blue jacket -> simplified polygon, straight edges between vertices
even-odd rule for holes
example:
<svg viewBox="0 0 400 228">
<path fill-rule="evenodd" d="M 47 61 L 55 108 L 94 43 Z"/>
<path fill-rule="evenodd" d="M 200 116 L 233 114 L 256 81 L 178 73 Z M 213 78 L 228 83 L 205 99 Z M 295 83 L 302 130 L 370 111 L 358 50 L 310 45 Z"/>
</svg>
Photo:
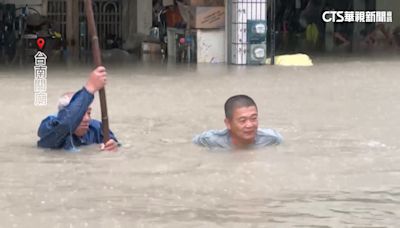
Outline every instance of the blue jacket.
<svg viewBox="0 0 400 228">
<path fill-rule="evenodd" d="M 73 133 L 80 123 L 88 108 L 94 99 L 94 95 L 90 93 L 84 88 L 75 93 L 70 102 L 69 105 L 59 111 L 56 117 L 52 115 L 45 118 L 41 123 L 38 130 L 38 135 L 40 139 L 37 143 L 38 146 L 44 148 L 58 149 L 63 148 L 68 150 L 83 145 L 97 144 L 102 143 L 103 137 L 101 129 L 101 122 L 94 120 L 90 120 L 88 132 L 83 137 L 79 137 L 74 134 Z M 110 130 L 110 138 L 116 141 L 118 140 Z"/>
</svg>

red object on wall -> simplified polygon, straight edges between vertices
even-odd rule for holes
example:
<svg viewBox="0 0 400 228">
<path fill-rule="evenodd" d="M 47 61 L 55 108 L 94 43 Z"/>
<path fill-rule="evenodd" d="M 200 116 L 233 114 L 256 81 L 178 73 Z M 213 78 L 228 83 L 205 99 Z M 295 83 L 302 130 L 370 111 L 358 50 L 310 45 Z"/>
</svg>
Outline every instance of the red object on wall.
<svg viewBox="0 0 400 228">
<path fill-rule="evenodd" d="M 177 24 L 183 21 L 182 17 L 181 16 L 178 8 L 176 7 L 171 7 L 167 10 L 166 15 L 166 19 L 168 28 L 169 27 L 176 27 Z"/>
</svg>

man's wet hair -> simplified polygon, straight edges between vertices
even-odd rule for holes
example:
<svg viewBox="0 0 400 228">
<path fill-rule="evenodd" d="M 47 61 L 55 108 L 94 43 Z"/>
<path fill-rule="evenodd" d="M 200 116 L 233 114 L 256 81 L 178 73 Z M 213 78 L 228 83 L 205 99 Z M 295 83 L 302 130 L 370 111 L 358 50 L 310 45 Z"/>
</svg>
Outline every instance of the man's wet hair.
<svg viewBox="0 0 400 228">
<path fill-rule="evenodd" d="M 237 108 L 254 106 L 257 110 L 257 106 L 253 99 L 246 95 L 237 95 L 230 97 L 225 103 L 224 108 L 225 112 L 225 116 L 227 119 L 231 119 L 233 115 L 234 110 Z"/>
</svg>

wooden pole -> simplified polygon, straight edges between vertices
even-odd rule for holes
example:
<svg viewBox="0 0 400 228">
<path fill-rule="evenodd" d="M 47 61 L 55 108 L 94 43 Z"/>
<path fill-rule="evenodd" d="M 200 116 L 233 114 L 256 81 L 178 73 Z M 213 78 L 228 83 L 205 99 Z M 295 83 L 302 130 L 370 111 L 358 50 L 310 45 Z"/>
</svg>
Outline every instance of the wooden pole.
<svg viewBox="0 0 400 228">
<path fill-rule="evenodd" d="M 102 65 L 101 54 L 99 44 L 99 39 L 97 35 L 97 31 L 95 22 L 94 18 L 92 0 L 86 0 L 85 2 L 86 16 L 88 24 L 89 34 L 91 38 L 91 44 L 94 64 L 97 67 Z M 104 145 L 109 139 L 109 125 L 108 121 L 107 108 L 105 88 L 102 88 L 99 92 L 100 101 L 101 107 L 101 112 L 103 139 Z"/>
</svg>

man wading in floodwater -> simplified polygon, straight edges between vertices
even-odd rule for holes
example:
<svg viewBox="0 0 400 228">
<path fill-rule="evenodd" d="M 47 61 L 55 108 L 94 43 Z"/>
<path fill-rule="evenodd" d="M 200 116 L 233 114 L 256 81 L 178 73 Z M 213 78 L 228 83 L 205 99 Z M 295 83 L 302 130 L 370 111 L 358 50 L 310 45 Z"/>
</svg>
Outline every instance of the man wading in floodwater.
<svg viewBox="0 0 400 228">
<path fill-rule="evenodd" d="M 82 145 L 101 144 L 101 149 L 101 150 L 116 151 L 118 147 L 117 139 L 110 130 L 110 139 L 106 144 L 102 144 L 103 138 L 101 127 L 101 122 L 91 119 L 91 108 L 90 106 L 94 98 L 95 93 L 105 86 L 107 74 L 105 68 L 101 66 L 92 71 L 86 84 L 83 88 L 75 93 L 65 93 L 59 100 L 58 108 L 59 110 L 56 116 L 49 116 L 42 121 L 39 127 L 38 134 L 40 138 L 37 144 L 39 147 L 55 149 L 63 148 L 69 150 Z"/>
<path fill-rule="evenodd" d="M 195 136 L 193 139 L 193 143 L 211 149 L 215 149 L 219 148 L 224 149 L 243 149 L 260 148 L 269 145 L 280 144 L 283 139 L 279 133 L 272 129 L 262 129 L 258 128 L 258 109 L 253 99 L 245 95 L 236 95 L 228 99 L 225 104 L 225 124 L 227 129 L 223 130 L 211 130 Z"/>
</svg>

